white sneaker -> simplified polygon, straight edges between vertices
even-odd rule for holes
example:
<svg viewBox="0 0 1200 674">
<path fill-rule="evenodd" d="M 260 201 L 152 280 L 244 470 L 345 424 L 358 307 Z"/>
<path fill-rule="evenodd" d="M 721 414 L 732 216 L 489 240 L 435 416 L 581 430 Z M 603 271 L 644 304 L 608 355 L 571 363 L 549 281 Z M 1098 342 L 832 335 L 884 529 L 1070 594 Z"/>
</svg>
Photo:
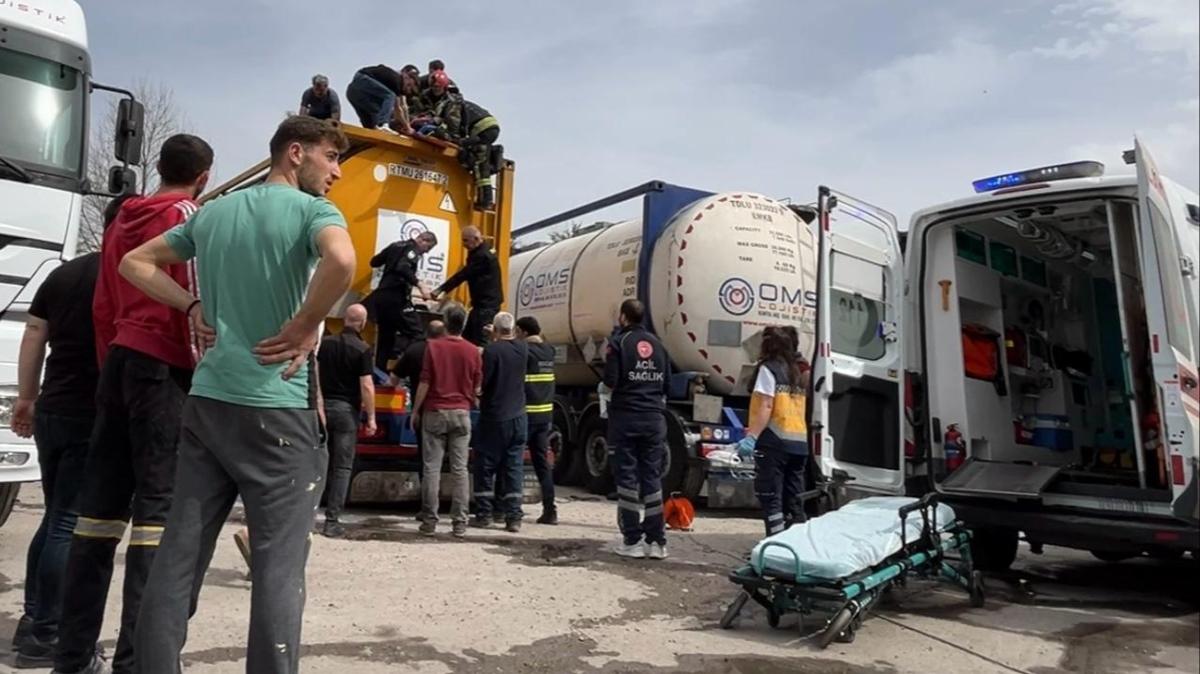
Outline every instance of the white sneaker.
<svg viewBox="0 0 1200 674">
<path fill-rule="evenodd" d="M 665 544 L 653 543 L 649 543 L 647 546 L 646 556 L 650 559 L 655 560 L 663 560 L 667 559 L 668 555 L 667 549 Z"/>
<path fill-rule="evenodd" d="M 620 541 L 613 546 L 613 552 L 619 556 L 634 559 L 642 559 L 646 557 L 646 553 L 645 548 L 641 542 L 630 545 Z"/>
</svg>

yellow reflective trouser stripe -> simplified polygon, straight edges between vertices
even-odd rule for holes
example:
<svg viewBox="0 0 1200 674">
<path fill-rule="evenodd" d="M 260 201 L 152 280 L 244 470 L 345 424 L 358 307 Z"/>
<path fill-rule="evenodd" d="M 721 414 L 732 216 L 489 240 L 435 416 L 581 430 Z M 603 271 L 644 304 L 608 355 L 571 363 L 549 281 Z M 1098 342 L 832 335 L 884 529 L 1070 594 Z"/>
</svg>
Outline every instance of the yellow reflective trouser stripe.
<svg viewBox="0 0 1200 674">
<path fill-rule="evenodd" d="M 553 403 L 548 403 L 546 404 L 528 405 L 526 408 L 527 413 L 536 413 L 553 412 Z"/>
<path fill-rule="evenodd" d="M 555 382 L 555 376 L 552 372 L 547 374 L 529 374 L 525 375 L 525 383 L 536 383 Z"/>
<path fill-rule="evenodd" d="M 161 526 L 151 526 L 134 526 L 131 531 L 130 542 L 130 546 L 145 546 L 154 547 L 160 544 L 164 528 Z"/>
<path fill-rule="evenodd" d="M 74 535 L 90 538 L 111 538 L 121 540 L 128 522 L 124 520 L 107 520 L 84 517 L 78 517 L 74 531 Z"/>
<path fill-rule="evenodd" d="M 487 116 L 475 123 L 470 130 L 470 135 L 475 136 L 491 128 L 499 126 L 497 119 L 492 116 Z"/>
</svg>

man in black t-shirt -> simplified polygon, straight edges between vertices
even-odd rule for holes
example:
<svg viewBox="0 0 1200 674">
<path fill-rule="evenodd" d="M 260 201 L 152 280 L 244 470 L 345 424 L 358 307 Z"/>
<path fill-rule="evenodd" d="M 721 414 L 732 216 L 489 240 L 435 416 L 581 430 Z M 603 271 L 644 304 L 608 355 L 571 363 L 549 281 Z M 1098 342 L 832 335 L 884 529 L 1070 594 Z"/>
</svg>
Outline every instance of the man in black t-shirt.
<svg viewBox="0 0 1200 674">
<path fill-rule="evenodd" d="M 18 668 L 53 667 L 53 647 L 57 638 L 65 567 L 77 518 L 89 440 L 95 417 L 95 397 L 98 369 L 92 321 L 92 298 L 100 265 L 100 253 L 91 253 L 66 262 L 48 275 L 34 296 L 19 353 L 19 391 L 10 426 L 19 437 L 34 437 L 38 450 L 45 510 L 27 558 L 34 561 L 27 569 L 24 608 L 13 642 Z M 50 350 L 42 380 L 42 370 L 47 344 Z"/>
<path fill-rule="evenodd" d="M 515 534 L 521 529 L 523 488 L 523 457 L 527 436 L 525 381 L 528 349 L 524 342 L 515 340 L 515 319 L 511 313 L 503 312 L 495 314 L 493 328 L 496 340 L 483 349 L 483 376 L 478 430 L 475 434 L 476 468 L 474 491 L 476 514 L 471 525 L 485 528 L 491 526 L 493 510 L 505 512 L 506 530 Z M 502 503 L 493 503 L 496 475 L 502 473 L 505 490 Z"/>
<path fill-rule="evenodd" d="M 375 435 L 377 428 L 375 416 L 373 370 L 371 348 L 361 339 L 360 333 L 367 323 L 367 311 L 361 304 L 353 304 L 346 309 L 343 329 L 340 334 L 327 336 L 321 342 L 317 357 L 319 382 L 324 405 L 330 457 L 326 485 L 326 518 L 323 530 L 325 536 L 336 537 L 344 536 L 344 529 L 338 520 L 345 503 L 351 476 L 361 415 L 365 417 L 365 429 L 369 435 Z"/>
<path fill-rule="evenodd" d="M 404 109 L 402 98 L 413 85 L 406 87 L 404 77 L 392 67 L 381 65 L 363 67 L 357 71 L 351 83 L 346 89 L 347 99 L 358 115 L 364 128 L 390 131 L 388 126 L 394 119 L 402 118 Z"/>
<path fill-rule="evenodd" d="M 312 79 L 312 86 L 303 92 L 299 110 L 299 114 L 313 117 L 319 119 L 331 119 L 335 121 L 340 121 L 340 101 L 336 92 L 330 88 L 328 79 L 325 75 L 317 74 Z"/>
</svg>

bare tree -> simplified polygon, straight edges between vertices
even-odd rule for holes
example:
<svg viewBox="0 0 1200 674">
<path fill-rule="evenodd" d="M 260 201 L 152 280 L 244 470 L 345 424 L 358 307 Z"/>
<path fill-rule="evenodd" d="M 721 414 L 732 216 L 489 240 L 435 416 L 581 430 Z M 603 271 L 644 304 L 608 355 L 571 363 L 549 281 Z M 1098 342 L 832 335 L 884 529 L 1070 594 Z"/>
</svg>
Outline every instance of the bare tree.
<svg viewBox="0 0 1200 674">
<path fill-rule="evenodd" d="M 573 221 L 565 228 L 554 231 L 549 234 L 549 240 L 553 243 L 569 239 L 582 234 L 585 227 L 581 221 Z"/>
<path fill-rule="evenodd" d="M 142 78 L 130 89 L 145 108 L 143 136 L 143 165 L 135 168 L 139 175 L 138 183 L 139 191 L 144 194 L 157 189 L 159 179 L 155 168 L 161 144 L 172 135 L 188 131 L 191 125 L 186 115 L 176 102 L 174 92 L 168 85 Z M 93 125 L 88 155 L 88 176 L 93 189 L 104 189 L 108 183 L 108 168 L 114 164 L 114 134 L 119 98 L 111 97 L 103 122 Z M 102 236 L 103 213 L 109 199 L 101 196 L 86 196 L 83 202 L 79 246 L 81 252 L 99 249 Z"/>
</svg>

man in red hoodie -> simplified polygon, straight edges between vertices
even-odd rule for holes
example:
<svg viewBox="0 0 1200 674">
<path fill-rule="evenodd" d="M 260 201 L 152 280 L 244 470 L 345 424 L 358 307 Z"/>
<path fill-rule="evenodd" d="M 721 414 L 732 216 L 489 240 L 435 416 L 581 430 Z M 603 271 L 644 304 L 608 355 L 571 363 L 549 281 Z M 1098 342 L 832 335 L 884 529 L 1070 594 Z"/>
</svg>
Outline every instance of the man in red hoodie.
<svg viewBox="0 0 1200 674">
<path fill-rule="evenodd" d="M 100 270 L 92 305 L 97 355 L 101 368 L 97 397 L 98 410 L 87 461 L 80 514 L 73 536 L 64 585 L 64 601 L 55 660 L 56 672 L 99 672 L 105 665 L 95 654 L 114 566 L 114 553 L 131 519 L 133 524 L 126 559 L 121 626 L 113 662 L 114 672 L 132 671 L 135 657 L 132 644 L 142 593 L 171 506 L 181 414 L 196 361 L 196 334 L 188 314 L 154 301 L 119 275 L 118 267 L 125 254 L 190 218 L 199 208 L 194 200 L 206 186 L 213 159 L 213 149 L 199 137 L 180 133 L 164 141 L 157 166 L 162 186 L 150 196 L 129 198 L 103 237 Z M 195 289 L 195 271 L 188 263 L 167 267 L 166 272 L 181 286 Z"/>
</svg>

